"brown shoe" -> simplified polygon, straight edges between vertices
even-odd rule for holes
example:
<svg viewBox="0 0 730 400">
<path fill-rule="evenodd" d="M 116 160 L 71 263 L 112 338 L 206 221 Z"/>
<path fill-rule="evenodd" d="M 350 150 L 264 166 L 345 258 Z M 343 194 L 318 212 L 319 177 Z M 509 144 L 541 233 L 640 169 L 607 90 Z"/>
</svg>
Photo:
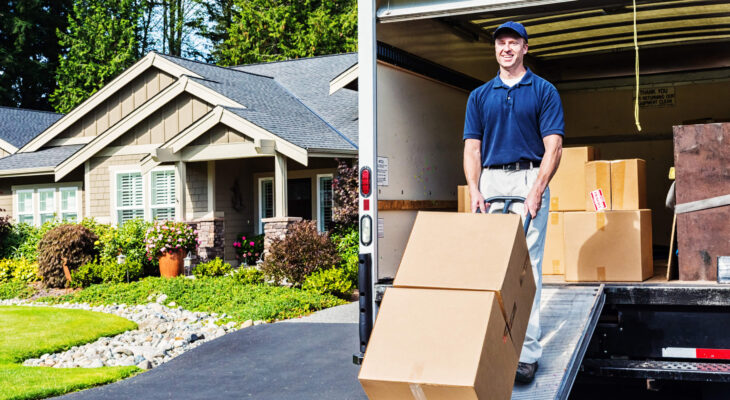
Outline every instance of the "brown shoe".
<svg viewBox="0 0 730 400">
<path fill-rule="evenodd" d="M 529 384 L 534 380 L 535 374 L 538 367 L 538 362 L 530 363 L 525 363 L 519 362 L 518 364 L 515 381 L 519 383 Z"/>
</svg>

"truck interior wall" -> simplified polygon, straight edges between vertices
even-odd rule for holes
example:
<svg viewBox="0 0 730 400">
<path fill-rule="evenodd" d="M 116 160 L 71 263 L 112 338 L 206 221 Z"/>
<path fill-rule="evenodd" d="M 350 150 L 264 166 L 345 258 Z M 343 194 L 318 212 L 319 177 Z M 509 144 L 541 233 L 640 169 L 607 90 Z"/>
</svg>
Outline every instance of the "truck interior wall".
<svg viewBox="0 0 730 400">
<path fill-rule="evenodd" d="M 389 185 L 378 187 L 379 200 L 399 200 L 412 201 L 416 200 L 453 201 L 457 199 L 457 186 L 465 183 L 462 166 L 463 154 L 462 136 L 464 116 L 468 92 L 380 62 L 377 69 L 378 79 L 378 99 L 377 103 L 378 123 L 378 156 L 388 158 Z M 378 268 L 379 278 L 393 277 L 397 268 L 417 211 L 394 211 L 379 211 L 378 218 L 382 219 L 383 237 L 378 240 Z"/>
</svg>

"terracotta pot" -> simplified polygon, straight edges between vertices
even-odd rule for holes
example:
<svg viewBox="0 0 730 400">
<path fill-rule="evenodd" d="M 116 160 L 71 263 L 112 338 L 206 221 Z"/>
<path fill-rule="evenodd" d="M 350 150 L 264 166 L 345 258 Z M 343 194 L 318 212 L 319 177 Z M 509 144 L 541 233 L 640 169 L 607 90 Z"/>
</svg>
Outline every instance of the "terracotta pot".
<svg viewBox="0 0 730 400">
<path fill-rule="evenodd" d="M 175 277 L 182 273 L 183 269 L 184 259 L 184 252 L 182 249 L 174 252 L 167 252 L 163 255 L 158 258 L 159 262 L 160 276 L 167 278 Z"/>
</svg>

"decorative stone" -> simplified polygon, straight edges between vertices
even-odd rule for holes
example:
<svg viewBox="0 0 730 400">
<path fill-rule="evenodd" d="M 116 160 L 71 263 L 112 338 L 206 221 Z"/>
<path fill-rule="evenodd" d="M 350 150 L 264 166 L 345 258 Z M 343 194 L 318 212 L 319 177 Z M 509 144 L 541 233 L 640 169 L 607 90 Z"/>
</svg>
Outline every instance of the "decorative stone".
<svg viewBox="0 0 730 400">
<path fill-rule="evenodd" d="M 247 328 L 253 326 L 254 323 L 253 320 L 250 319 L 245 321 L 241 324 L 241 328 Z"/>
</svg>

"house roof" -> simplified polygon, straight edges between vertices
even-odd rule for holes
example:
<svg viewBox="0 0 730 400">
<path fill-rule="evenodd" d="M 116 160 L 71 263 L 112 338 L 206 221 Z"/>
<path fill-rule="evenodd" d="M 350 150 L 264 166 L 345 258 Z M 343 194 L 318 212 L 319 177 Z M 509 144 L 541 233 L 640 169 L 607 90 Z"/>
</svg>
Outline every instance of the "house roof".
<svg viewBox="0 0 730 400">
<path fill-rule="evenodd" d="M 51 147 L 33 152 L 21 153 L 16 153 L 0 159 L 0 171 L 11 170 L 18 170 L 34 168 L 53 168 L 60 164 L 77 151 L 83 147 L 83 145 L 68 145 L 66 146 Z"/>
<path fill-rule="evenodd" d="M 50 126 L 64 115 L 58 113 L 9 107 L 0 107 L 0 139 L 19 149 Z"/>
<path fill-rule="evenodd" d="M 294 81 L 293 73 L 279 73 L 282 68 L 275 65 L 281 63 L 261 64 L 271 66 L 270 70 L 259 67 L 254 71 L 220 67 L 170 56 L 162 56 L 167 59 L 203 77 L 190 79 L 219 93 L 247 107 L 239 108 L 226 107 L 226 109 L 242 117 L 264 129 L 296 145 L 306 149 L 343 150 L 357 150 L 357 135 L 352 133 L 351 127 L 343 122 L 343 117 L 333 121 L 331 117 L 337 115 L 331 102 L 317 99 L 318 95 L 329 96 L 329 75 L 338 75 L 327 68 L 325 75 L 311 64 L 301 65 L 307 72 L 299 75 L 302 81 L 322 82 L 321 90 L 317 91 L 304 85 L 294 85 L 290 88 L 275 76 L 287 76 L 286 82 Z M 355 116 L 357 115 L 356 92 L 351 100 L 354 100 Z M 343 110 L 349 112 L 352 107 L 344 106 Z M 341 99 L 340 108 L 346 102 Z M 294 65 L 300 60 L 289 62 Z M 305 95 L 301 97 L 296 94 Z"/>
<path fill-rule="evenodd" d="M 324 119 L 353 143 L 358 144 L 358 98 L 357 92 L 349 90 L 341 90 L 331 95 L 329 93 L 330 81 L 357 63 L 357 53 L 341 54 L 297 59 L 285 61 L 236 66 L 232 69 L 269 76 L 295 96 L 310 109 Z"/>
</svg>

